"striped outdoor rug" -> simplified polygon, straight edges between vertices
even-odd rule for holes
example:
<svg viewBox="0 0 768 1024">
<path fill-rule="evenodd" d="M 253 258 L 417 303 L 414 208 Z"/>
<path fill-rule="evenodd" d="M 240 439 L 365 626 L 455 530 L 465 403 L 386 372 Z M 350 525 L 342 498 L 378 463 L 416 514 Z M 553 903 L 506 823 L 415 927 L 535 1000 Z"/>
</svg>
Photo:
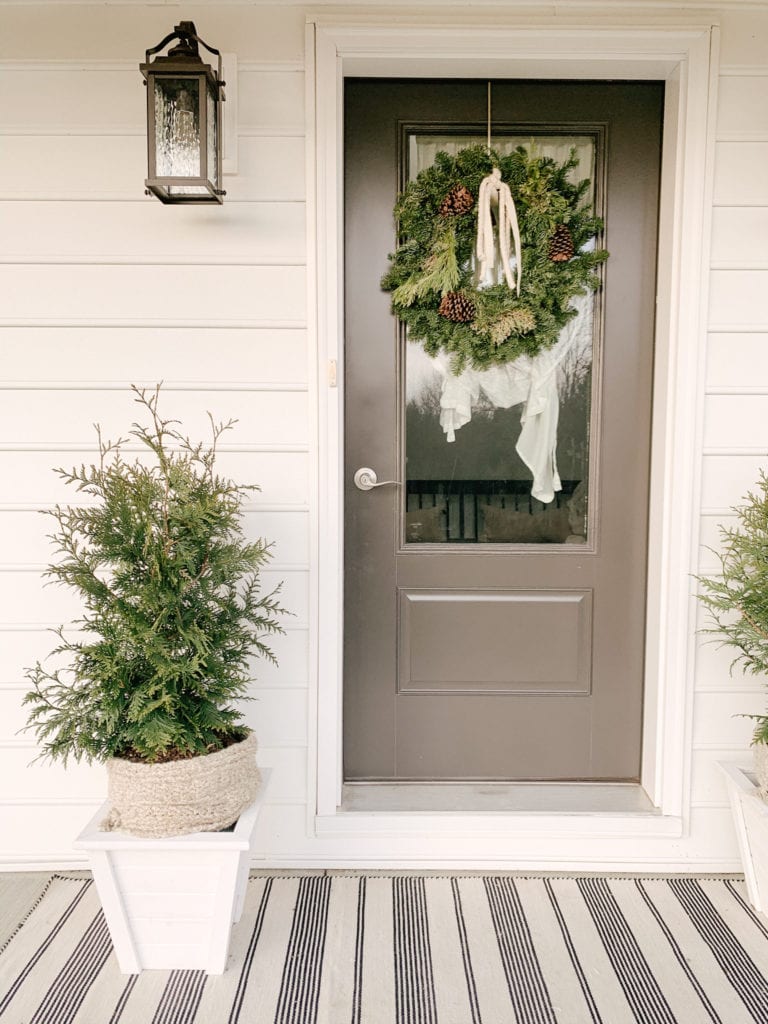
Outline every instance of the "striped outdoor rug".
<svg viewBox="0 0 768 1024">
<path fill-rule="evenodd" d="M 768 927 L 745 903 L 743 885 L 726 879 L 472 876 L 351 876 L 316 875 L 251 877 L 245 912 L 234 932 L 230 967 L 222 977 L 208 977 L 200 971 L 146 972 L 139 976 L 120 976 L 91 879 L 53 875 L 31 910 L 0 949 L 0 1021 L 4 1024 L 297 1024 L 402 1024 L 675 1024 L 768 1022 Z"/>
</svg>

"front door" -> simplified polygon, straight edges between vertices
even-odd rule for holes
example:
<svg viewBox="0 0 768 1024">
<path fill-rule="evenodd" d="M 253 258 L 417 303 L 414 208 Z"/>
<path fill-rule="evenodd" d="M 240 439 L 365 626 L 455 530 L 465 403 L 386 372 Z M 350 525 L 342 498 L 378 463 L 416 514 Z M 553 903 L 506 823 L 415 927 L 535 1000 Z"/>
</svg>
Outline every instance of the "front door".
<svg viewBox="0 0 768 1024">
<path fill-rule="evenodd" d="M 443 152 L 486 140 L 486 82 L 358 80 L 345 82 L 345 202 L 346 206 L 344 748 L 344 780 L 638 780 L 640 768 L 650 426 L 654 320 L 656 236 L 663 88 L 660 83 L 627 83 L 502 81 L 493 83 L 493 148 L 504 153 L 522 144 L 562 162 L 574 146 L 579 157 L 578 178 L 590 177 L 592 199 L 606 226 L 601 243 L 611 252 L 597 294 L 580 299 L 567 350 L 556 370 L 556 454 L 561 486 L 553 495 L 518 454 L 521 408 L 471 372 L 458 382 L 444 359 L 428 357 L 392 315 L 380 281 L 397 240 L 392 210 L 398 191 Z M 464 411 L 459 430 L 445 432 L 446 388 L 461 390 Z M 361 490 L 353 479 L 360 468 L 370 467 L 384 486 Z"/>
</svg>

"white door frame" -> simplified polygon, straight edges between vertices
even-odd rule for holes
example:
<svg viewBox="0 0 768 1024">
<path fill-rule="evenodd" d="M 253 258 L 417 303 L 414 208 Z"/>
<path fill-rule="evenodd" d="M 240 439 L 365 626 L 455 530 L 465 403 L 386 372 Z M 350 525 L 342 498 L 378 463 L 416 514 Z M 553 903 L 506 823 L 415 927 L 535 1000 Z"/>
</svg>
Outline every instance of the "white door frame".
<svg viewBox="0 0 768 1024">
<path fill-rule="evenodd" d="M 474 859 L 472 840 L 515 835 L 524 862 L 553 833 L 579 841 L 591 835 L 637 843 L 637 837 L 679 837 L 687 832 L 695 627 L 695 599 L 691 576 L 697 564 L 701 440 L 718 31 L 710 24 L 603 27 L 595 23 L 538 26 L 494 12 L 471 24 L 378 23 L 320 16 L 309 21 L 306 36 L 307 112 L 309 346 L 315 350 L 316 454 L 312 467 L 311 650 L 308 832 L 313 836 L 376 841 L 379 861 L 405 856 L 397 841 L 423 833 L 428 820 L 418 815 L 363 815 L 338 812 L 342 782 L 343 429 L 343 80 L 344 76 L 528 78 L 658 79 L 666 81 L 660 215 L 650 523 L 642 784 L 661 813 L 646 816 L 518 815 L 429 817 L 429 837 L 419 847 L 434 863 L 449 857 L 447 846 L 463 835 L 466 863 Z"/>
</svg>

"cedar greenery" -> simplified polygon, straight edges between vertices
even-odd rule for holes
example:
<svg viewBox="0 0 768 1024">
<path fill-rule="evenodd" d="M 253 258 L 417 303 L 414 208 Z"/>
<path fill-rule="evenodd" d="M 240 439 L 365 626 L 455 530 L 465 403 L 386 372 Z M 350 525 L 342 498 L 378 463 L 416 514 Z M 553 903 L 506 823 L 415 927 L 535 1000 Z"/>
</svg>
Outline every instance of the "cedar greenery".
<svg viewBox="0 0 768 1024">
<path fill-rule="evenodd" d="M 239 486 L 215 473 L 217 443 L 235 422 L 215 423 L 211 415 L 212 443 L 193 443 L 176 429 L 177 421 L 159 417 L 159 386 L 150 392 L 134 387 L 135 400 L 149 416 L 149 427 L 134 423 L 129 435 L 114 442 L 104 441 L 97 425 L 99 464 L 55 472 L 92 503 L 78 507 L 58 506 L 49 513 L 57 524 L 51 539 L 63 558 L 45 572 L 52 581 L 76 591 L 86 608 L 75 639 L 62 627 L 55 631 L 60 641 L 51 656 L 66 659 L 69 666 L 49 671 L 39 662 L 26 673 L 34 688 L 24 698 L 31 707 L 28 728 L 35 730 L 44 755 L 67 762 L 68 756 L 89 761 L 118 757 L 153 762 L 210 753 L 248 735 L 235 701 L 247 698 L 249 656 L 255 654 L 275 662 L 264 637 L 282 631 L 277 593 L 260 594 L 259 569 L 269 557 L 269 544 L 245 541 L 241 525 L 241 502 L 252 487 Z M 130 438 L 143 449 L 141 457 L 127 462 L 122 451 Z"/>
<path fill-rule="evenodd" d="M 521 146 L 505 157 L 478 145 L 465 148 L 452 157 L 440 151 L 433 165 L 420 173 L 399 196 L 394 211 L 402 242 L 390 259 L 390 267 L 382 281 L 382 289 L 392 292 L 392 312 L 407 324 L 411 340 L 420 341 L 430 356 L 443 350 L 452 356 L 452 370 L 459 373 L 467 364 L 479 369 L 508 362 L 522 355 L 532 356 L 555 343 L 563 327 L 577 313 L 569 303 L 573 297 L 599 287 L 598 266 L 609 256 L 605 250 L 582 250 L 603 228 L 585 201 L 590 179 L 573 184 L 569 175 L 579 164 L 574 150 L 562 165 Z M 473 254 L 477 230 L 477 208 L 449 218 L 440 215 L 440 207 L 459 184 L 477 196 L 481 180 L 497 166 L 515 201 L 520 228 L 522 252 L 522 284 L 519 298 L 504 283 L 477 290 L 473 282 Z M 474 322 L 453 322 L 438 313 L 441 298 L 448 292 L 459 292 L 476 307 Z M 554 262 L 548 257 L 551 240 L 559 224 L 565 224 L 573 239 L 576 254 L 568 261 Z"/>
<path fill-rule="evenodd" d="M 703 631 L 718 636 L 721 646 L 731 647 L 736 653 L 732 666 L 740 665 L 743 671 L 755 675 L 768 674 L 768 474 L 761 472 L 757 492 L 748 492 L 744 505 L 735 509 L 739 524 L 736 529 L 721 527 L 722 550 L 719 554 L 721 574 L 697 578 L 701 586 L 700 600 L 709 613 L 713 626 Z M 753 743 L 768 743 L 768 715 L 751 716 L 756 721 Z"/>
</svg>

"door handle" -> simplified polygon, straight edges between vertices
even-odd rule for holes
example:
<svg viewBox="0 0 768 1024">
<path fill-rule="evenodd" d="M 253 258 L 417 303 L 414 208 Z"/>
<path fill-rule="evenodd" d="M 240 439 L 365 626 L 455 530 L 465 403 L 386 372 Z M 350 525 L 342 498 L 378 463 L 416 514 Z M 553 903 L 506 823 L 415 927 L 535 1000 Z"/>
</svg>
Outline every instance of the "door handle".
<svg viewBox="0 0 768 1024">
<path fill-rule="evenodd" d="M 376 471 L 368 467 L 361 467 L 355 473 L 353 479 L 355 486 L 362 491 L 368 491 L 375 488 L 387 485 L 393 485 L 400 486 L 401 482 L 396 480 L 389 480 L 378 482 Z"/>
</svg>

